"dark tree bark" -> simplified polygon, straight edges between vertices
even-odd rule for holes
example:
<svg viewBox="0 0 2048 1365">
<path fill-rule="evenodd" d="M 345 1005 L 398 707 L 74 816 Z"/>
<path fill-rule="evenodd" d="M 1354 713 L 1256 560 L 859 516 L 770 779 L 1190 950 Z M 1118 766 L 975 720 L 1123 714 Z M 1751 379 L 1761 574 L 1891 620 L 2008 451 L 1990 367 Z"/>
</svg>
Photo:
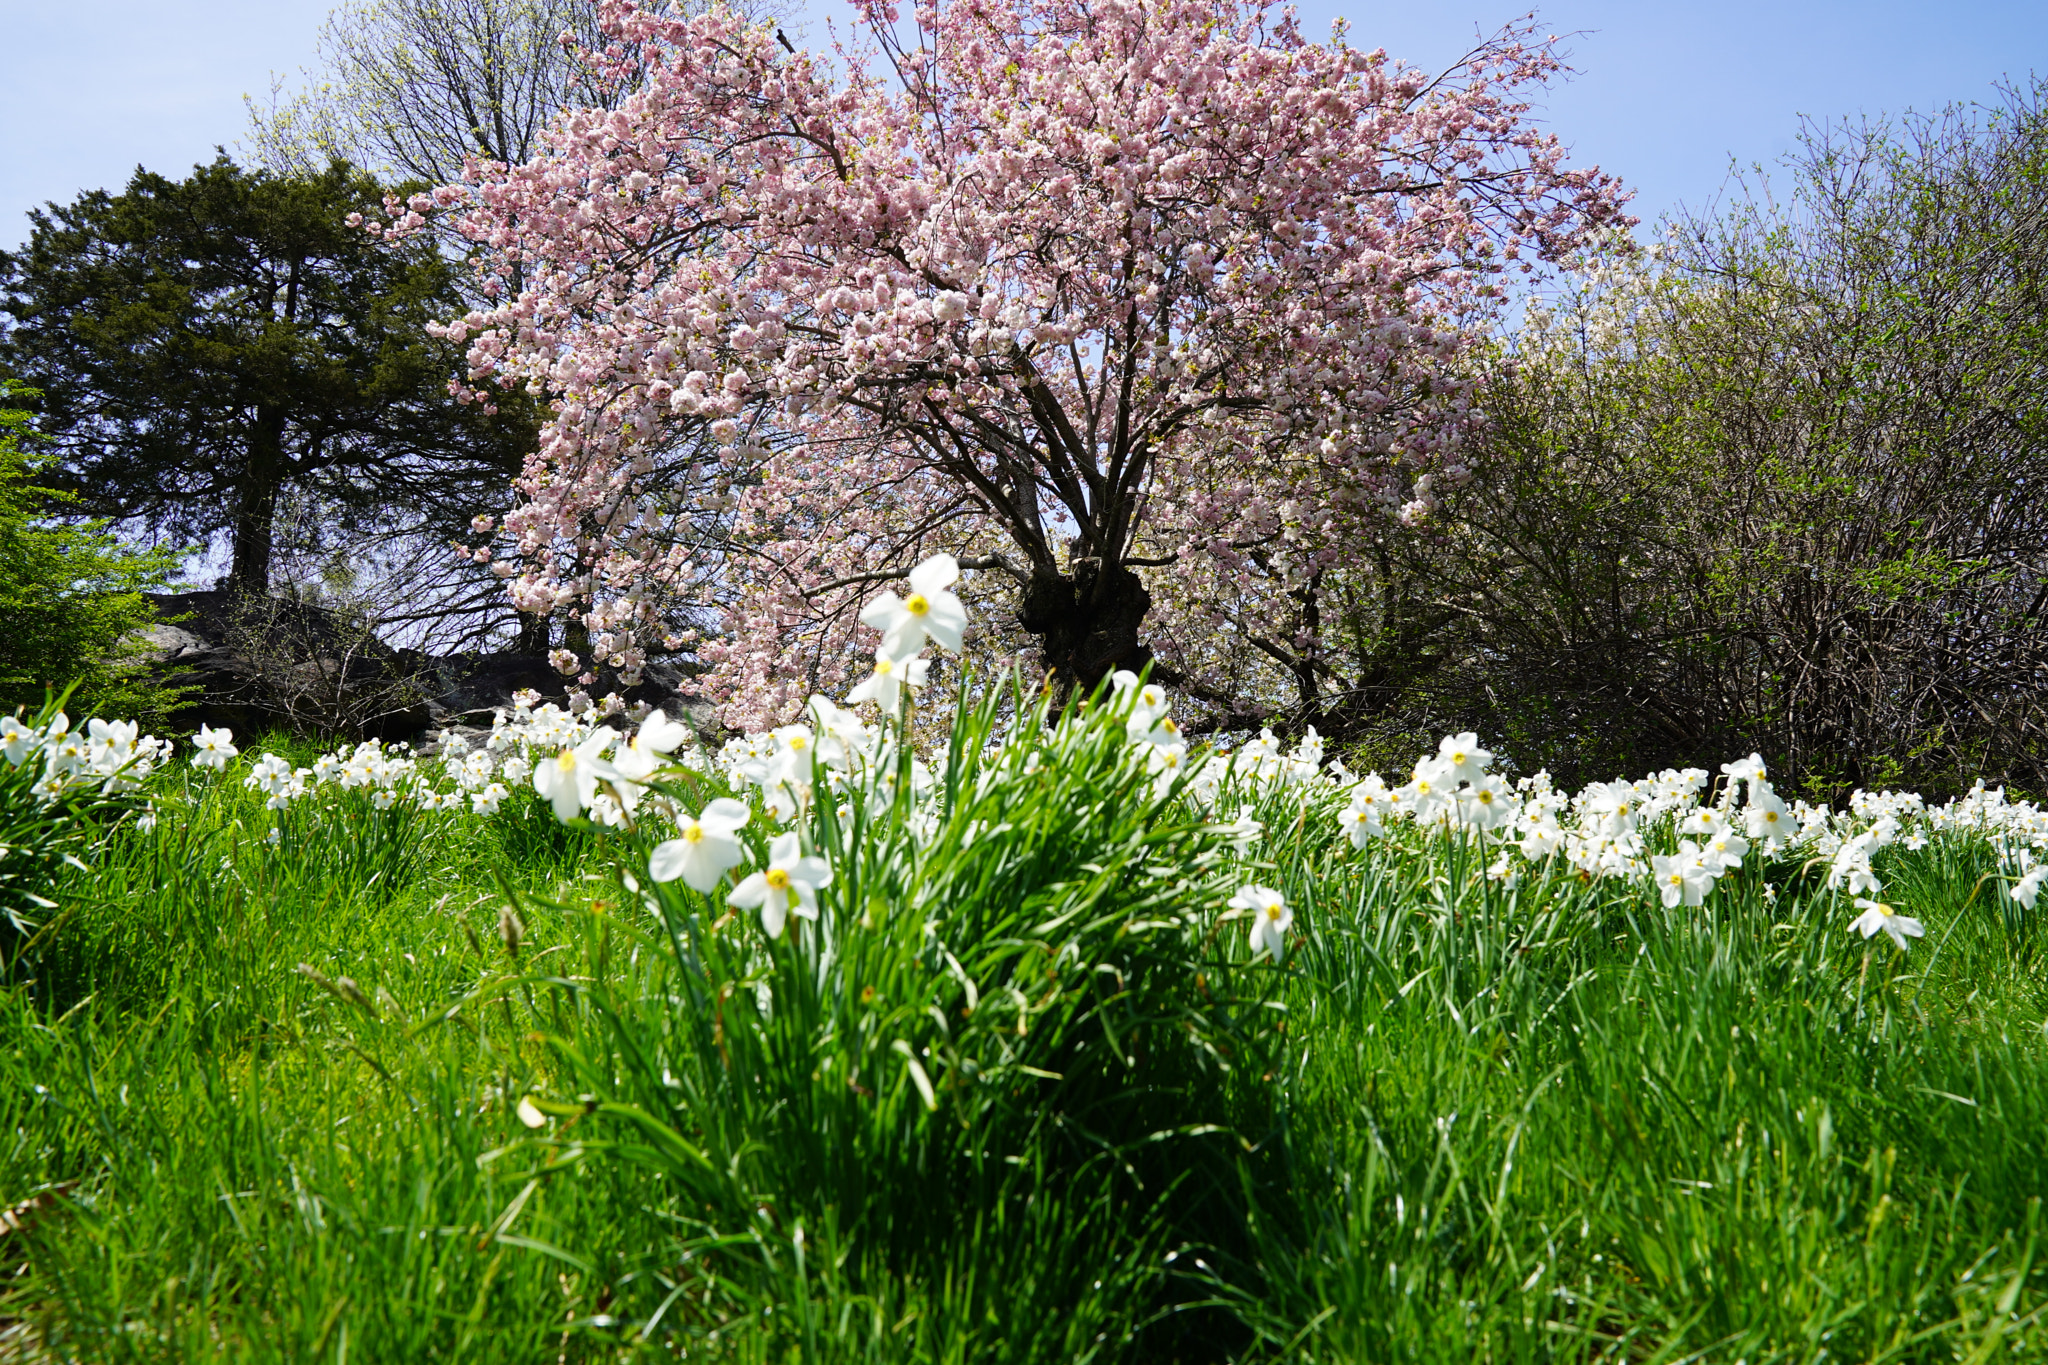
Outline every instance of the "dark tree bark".
<svg viewBox="0 0 2048 1365">
<path fill-rule="evenodd" d="M 1139 635 L 1152 599 L 1137 574 L 1123 565 L 1111 565 L 1106 572 L 1085 560 L 1068 576 L 1041 569 L 1034 571 L 1024 588 L 1019 614 L 1021 628 L 1040 637 L 1044 660 L 1061 689 L 1088 691 L 1117 669 L 1141 670 L 1153 657 Z"/>
</svg>

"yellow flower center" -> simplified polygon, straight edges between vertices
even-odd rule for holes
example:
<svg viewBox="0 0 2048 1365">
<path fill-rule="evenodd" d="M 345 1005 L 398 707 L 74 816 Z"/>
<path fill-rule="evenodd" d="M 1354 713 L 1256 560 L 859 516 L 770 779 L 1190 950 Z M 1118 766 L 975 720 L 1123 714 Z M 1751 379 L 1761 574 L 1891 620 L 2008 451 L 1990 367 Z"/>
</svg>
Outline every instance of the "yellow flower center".
<svg viewBox="0 0 2048 1365">
<path fill-rule="evenodd" d="M 905 601 L 905 609 L 912 615 L 922 617 L 928 613 L 931 605 L 928 599 L 922 594 L 914 593 Z"/>
<path fill-rule="evenodd" d="M 1282 917 L 1284 906 L 1276 901 L 1268 905 L 1265 910 L 1266 915 L 1270 920 L 1278 921 Z"/>
<path fill-rule="evenodd" d="M 790 876 L 786 870 L 778 867 L 769 869 L 765 875 L 766 885 L 778 890 L 786 890 L 790 884 Z"/>
<path fill-rule="evenodd" d="M 703 835 L 703 830 L 700 824 L 693 822 L 682 831 L 682 838 L 686 841 L 693 844 L 701 842 Z"/>
<path fill-rule="evenodd" d="M 576 757 L 572 750 L 565 748 L 559 752 L 557 761 L 559 769 L 565 773 L 574 771 L 576 764 Z"/>
<path fill-rule="evenodd" d="M 806 747 L 807 741 L 803 736 L 799 735 L 791 737 L 789 744 L 792 751 L 800 751 Z"/>
<path fill-rule="evenodd" d="M 878 676 L 888 676 L 893 670 L 893 661 L 885 656 L 877 659 L 874 670 Z"/>
<path fill-rule="evenodd" d="M 1493 798 L 1493 794 L 1490 790 L 1482 788 L 1475 793 L 1475 798 L 1482 804 L 1490 804 Z"/>
</svg>

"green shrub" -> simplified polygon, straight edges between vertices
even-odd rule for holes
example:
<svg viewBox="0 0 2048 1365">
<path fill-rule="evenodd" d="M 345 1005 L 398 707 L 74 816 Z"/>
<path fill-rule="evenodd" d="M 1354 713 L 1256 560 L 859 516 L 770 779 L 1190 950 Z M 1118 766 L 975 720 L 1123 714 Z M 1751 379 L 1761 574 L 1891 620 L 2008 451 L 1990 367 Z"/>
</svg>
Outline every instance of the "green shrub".
<svg viewBox="0 0 2048 1365">
<path fill-rule="evenodd" d="M 41 704 L 50 693 L 72 688 L 73 703 L 79 710 L 150 721 L 168 712 L 178 693 L 142 673 L 131 637 L 156 622 L 155 607 L 141 594 L 164 586 L 178 564 L 178 554 L 168 549 L 139 549 L 123 544 L 104 521 L 62 521 L 74 494 L 35 482 L 48 463 L 22 447 L 31 415 L 23 409 L 0 405 L 0 621 L 0 713 Z M 32 392 L 0 380 L 0 399 L 32 397 Z"/>
</svg>

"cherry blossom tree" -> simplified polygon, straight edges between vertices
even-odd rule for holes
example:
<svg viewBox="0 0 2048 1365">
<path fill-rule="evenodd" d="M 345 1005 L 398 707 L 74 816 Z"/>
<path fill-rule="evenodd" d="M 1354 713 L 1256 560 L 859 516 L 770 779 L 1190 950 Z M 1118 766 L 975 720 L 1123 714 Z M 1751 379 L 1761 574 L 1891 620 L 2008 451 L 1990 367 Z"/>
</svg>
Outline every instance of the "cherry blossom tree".
<svg viewBox="0 0 2048 1365">
<path fill-rule="evenodd" d="M 608 0 L 596 65 L 631 59 L 638 82 L 616 109 L 570 114 L 528 164 L 471 163 L 466 182 L 397 206 L 384 232 L 406 232 L 450 208 L 506 288 L 446 331 L 468 347 L 475 391 L 516 383 L 555 394 L 554 414 L 503 523 L 498 566 L 523 608 L 580 612 L 596 659 L 631 670 L 651 638 L 680 648 L 692 610 L 729 720 L 759 725 L 866 664 L 874 643 L 855 618 L 862 595 L 937 549 L 1010 589 L 1016 626 L 1067 686 L 1145 664 L 1226 715 L 1248 683 L 1215 646 L 1225 625 L 1289 673 L 1315 678 L 1320 585 L 1362 535 L 1427 518 L 1435 487 L 1466 475 L 1461 450 L 1480 413 L 1457 361 L 1503 296 L 1503 279 L 1622 221 L 1622 192 L 1529 123 L 1527 97 L 1562 70 L 1552 42 L 1513 24 L 1436 78 L 1344 41 L 1308 42 L 1289 15 L 1240 0 L 920 0 L 906 20 L 888 0 L 857 0 L 863 31 L 828 64 L 724 10 L 679 18 Z"/>
</svg>

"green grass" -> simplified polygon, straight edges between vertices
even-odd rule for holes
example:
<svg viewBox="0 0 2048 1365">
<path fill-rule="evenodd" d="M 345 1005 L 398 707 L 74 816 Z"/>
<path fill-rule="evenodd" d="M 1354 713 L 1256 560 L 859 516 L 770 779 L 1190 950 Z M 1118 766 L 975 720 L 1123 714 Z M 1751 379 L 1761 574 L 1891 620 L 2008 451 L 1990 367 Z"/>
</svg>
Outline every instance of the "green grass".
<svg viewBox="0 0 2048 1365">
<path fill-rule="evenodd" d="M 1880 857 L 1888 895 L 1929 926 L 1909 955 L 1847 933 L 1848 904 L 1793 860 L 1731 872 L 1703 908 L 1668 910 L 1631 888 L 1554 875 L 1502 889 L 1473 850 L 1415 829 L 1356 853 L 1296 788 L 1259 797 L 1268 836 L 1241 854 L 1199 809 L 1158 799 L 1113 722 L 1067 726 L 1024 774 L 1020 747 L 982 766 L 986 711 L 959 720 L 938 823 L 820 810 L 812 834 L 837 867 L 819 926 L 775 943 L 677 883 L 643 890 L 645 834 L 562 829 L 529 793 L 495 817 L 300 807 L 273 848 L 270 813 L 236 783 L 176 769 L 153 779 L 164 815 L 153 834 L 121 829 L 55 893 L 62 918 L 13 964 L 0 1003 L 0 1207 L 23 1206 L 21 1230 L 0 1235 L 1 1310 L 24 1360 L 621 1360 L 2003 1361 L 2048 1358 L 2048 1264 L 2039 1205 L 2048 1184 L 2048 989 L 2039 922 L 1997 891 L 1987 848 L 1955 839 Z M 1248 962 L 1243 922 L 1216 922 L 1225 898 L 1254 878 L 1288 894 L 1300 935 L 1284 967 Z M 530 1095 L 547 1122 L 530 1129 L 514 1111 Z"/>
</svg>

